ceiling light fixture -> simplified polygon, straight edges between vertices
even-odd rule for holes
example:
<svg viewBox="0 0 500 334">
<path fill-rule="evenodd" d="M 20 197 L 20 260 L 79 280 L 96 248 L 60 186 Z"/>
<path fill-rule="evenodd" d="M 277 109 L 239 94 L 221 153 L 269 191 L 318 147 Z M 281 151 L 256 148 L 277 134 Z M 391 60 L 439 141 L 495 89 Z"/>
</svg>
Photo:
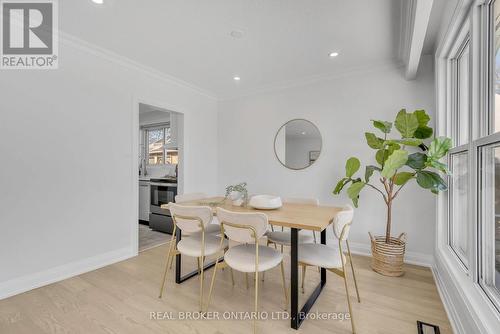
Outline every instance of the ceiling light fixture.
<svg viewBox="0 0 500 334">
<path fill-rule="evenodd" d="M 306 135 L 306 132 L 301 132 L 302 135 Z"/>
<path fill-rule="evenodd" d="M 230 32 L 230 36 L 236 39 L 241 39 L 243 37 L 244 33 L 242 30 L 234 30 Z"/>
<path fill-rule="evenodd" d="M 242 79 L 238 76 L 236 76 L 232 78 L 236 81 L 240 81 Z"/>
<path fill-rule="evenodd" d="M 340 54 L 337 52 L 331 52 L 330 54 L 329 52 L 329 57 L 332 58 L 336 57 Z"/>
<path fill-rule="evenodd" d="M 97 4 L 103 4 L 104 0 L 93 0 L 91 1 Z"/>
</svg>

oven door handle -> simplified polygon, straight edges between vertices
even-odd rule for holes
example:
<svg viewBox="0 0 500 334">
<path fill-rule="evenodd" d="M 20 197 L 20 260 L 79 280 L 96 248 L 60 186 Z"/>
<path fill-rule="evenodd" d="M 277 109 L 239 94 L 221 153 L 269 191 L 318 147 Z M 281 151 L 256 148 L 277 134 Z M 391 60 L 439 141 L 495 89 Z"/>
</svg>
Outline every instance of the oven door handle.
<svg viewBox="0 0 500 334">
<path fill-rule="evenodd" d="M 171 183 L 150 183 L 151 186 L 166 187 L 177 187 L 177 184 Z"/>
</svg>

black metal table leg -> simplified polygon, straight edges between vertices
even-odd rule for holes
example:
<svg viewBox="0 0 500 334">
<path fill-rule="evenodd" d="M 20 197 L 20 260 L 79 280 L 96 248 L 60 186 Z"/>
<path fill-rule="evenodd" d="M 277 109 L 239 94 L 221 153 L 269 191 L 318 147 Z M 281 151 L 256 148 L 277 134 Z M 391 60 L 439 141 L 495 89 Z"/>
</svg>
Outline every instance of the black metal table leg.
<svg viewBox="0 0 500 334">
<path fill-rule="evenodd" d="M 175 281 L 178 285 L 189 279 L 199 274 L 199 270 L 195 270 L 189 273 L 182 276 L 181 271 L 181 254 L 177 254 L 176 257 L 175 262 L 176 260 L 175 269 Z M 176 243 L 178 243 L 181 239 L 182 235 L 180 229 L 176 229 Z M 216 260 L 208 263 L 204 266 L 204 270 L 206 270 L 212 267 L 216 264 Z"/>
<path fill-rule="evenodd" d="M 291 327 L 294 329 L 298 329 L 303 321 L 305 320 L 308 313 L 321 293 L 322 290 L 326 283 L 326 269 L 321 268 L 321 277 L 320 282 L 305 303 L 299 313 L 298 308 L 298 229 L 292 228 L 291 231 Z M 321 232 L 321 243 L 326 245 L 326 229 Z"/>
<path fill-rule="evenodd" d="M 300 325 L 298 310 L 298 230 L 295 228 L 291 228 L 291 327 L 294 329 L 298 329 Z"/>
</svg>

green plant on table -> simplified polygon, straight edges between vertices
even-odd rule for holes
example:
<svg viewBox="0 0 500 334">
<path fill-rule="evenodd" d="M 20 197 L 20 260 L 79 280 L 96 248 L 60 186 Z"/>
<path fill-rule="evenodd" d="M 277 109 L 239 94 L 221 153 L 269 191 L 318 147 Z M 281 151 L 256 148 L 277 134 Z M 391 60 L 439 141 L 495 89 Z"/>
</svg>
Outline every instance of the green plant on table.
<svg viewBox="0 0 500 334">
<path fill-rule="evenodd" d="M 226 199 L 234 192 L 240 193 L 243 201 L 243 205 L 247 206 L 248 200 L 248 192 L 246 187 L 247 185 L 246 181 L 238 184 L 226 187 L 226 191 L 225 195 L 224 200 Z"/>
<path fill-rule="evenodd" d="M 428 126 L 430 119 L 429 115 L 423 110 L 419 110 L 409 113 L 404 109 L 397 114 L 394 123 L 372 119 L 373 126 L 379 131 L 379 136 L 371 132 L 365 132 L 366 144 L 375 151 L 376 165 L 366 165 L 363 178 L 355 176 L 361 166 L 359 158 L 353 157 L 348 159 L 345 166 L 346 176 L 338 182 L 333 192 L 337 196 L 348 184 L 347 195 L 353 202 L 354 206 L 358 207 L 359 196 L 361 191 L 366 188 L 370 188 L 380 194 L 387 207 L 386 243 L 390 243 L 392 216 L 392 208 L 393 202 L 405 185 L 414 179 L 419 186 L 436 194 L 447 189 L 447 185 L 439 173 L 450 174 L 447 165 L 440 161 L 448 152 L 452 145 L 451 139 L 446 137 L 435 137 L 430 140 L 433 135 L 433 129 Z M 400 134 L 400 138 L 394 139 L 388 138 L 394 126 Z M 375 172 L 380 177 L 374 177 Z"/>
</svg>

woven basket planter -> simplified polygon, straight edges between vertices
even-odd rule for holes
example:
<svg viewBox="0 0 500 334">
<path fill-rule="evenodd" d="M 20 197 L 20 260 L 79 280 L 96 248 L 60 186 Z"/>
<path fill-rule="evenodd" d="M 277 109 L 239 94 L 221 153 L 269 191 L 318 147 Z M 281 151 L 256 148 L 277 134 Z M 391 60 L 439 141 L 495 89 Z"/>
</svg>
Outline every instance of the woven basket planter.
<svg viewBox="0 0 500 334">
<path fill-rule="evenodd" d="M 374 271 L 383 275 L 395 277 L 404 275 L 403 269 L 406 240 L 406 234 L 402 233 L 398 238 L 391 237 L 389 243 L 386 243 L 386 239 L 385 236 L 379 236 L 373 237 L 370 232 L 369 235 L 371 240 L 372 262 L 371 266 Z"/>
</svg>

